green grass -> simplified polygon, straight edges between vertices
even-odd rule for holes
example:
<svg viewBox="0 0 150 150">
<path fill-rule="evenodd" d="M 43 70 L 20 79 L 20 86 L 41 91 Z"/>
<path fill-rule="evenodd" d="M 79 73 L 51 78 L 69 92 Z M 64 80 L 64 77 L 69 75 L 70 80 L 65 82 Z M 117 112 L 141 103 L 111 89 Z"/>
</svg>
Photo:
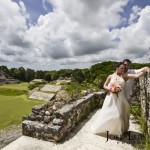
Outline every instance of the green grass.
<svg viewBox="0 0 150 150">
<path fill-rule="evenodd" d="M 66 91 L 71 95 L 78 93 L 79 94 L 84 88 L 81 86 L 82 85 L 77 82 L 72 82 L 68 85 L 66 85 Z"/>
<path fill-rule="evenodd" d="M 11 89 L 5 88 L 0 88 L 0 95 L 11 96 L 18 96 L 24 94 L 26 94 L 28 92 L 24 90 Z"/>
<path fill-rule="evenodd" d="M 0 88 L 4 89 L 3 88 L 13 89 L 22 90 L 26 90 L 27 91 L 28 90 L 28 86 L 29 84 L 25 82 L 18 84 L 9 84 L 0 86 Z"/>
<path fill-rule="evenodd" d="M 28 93 L 28 83 L 23 83 L 19 84 L 11 84 L 0 86 L 0 95 L 11 96 L 17 96 Z"/>
<path fill-rule="evenodd" d="M 146 139 L 142 139 L 144 140 L 139 144 L 138 144 L 136 149 L 143 149 L 150 150 L 150 137 L 147 133 L 146 129 L 145 122 L 146 121 L 144 117 L 141 109 L 141 105 L 139 103 L 135 104 L 134 105 L 132 104 L 131 108 L 131 112 L 140 125 L 142 132 L 145 138 Z"/>
<path fill-rule="evenodd" d="M 31 113 L 31 110 L 34 106 L 39 105 L 45 103 L 44 101 L 32 100 L 30 100 L 28 99 L 26 94 L 23 94 L 25 89 L 26 91 L 27 89 L 28 84 L 24 83 L 22 84 L 14 85 L 10 85 L 0 86 L 0 92 L 1 90 L 0 99 L 0 130 L 12 125 L 21 123 L 23 114 L 24 115 L 27 115 Z M 11 90 L 11 93 L 7 93 L 10 92 Z M 12 96 L 7 96 L 10 95 Z M 18 86 L 18 90 L 17 88 Z M 21 93 L 22 91 L 22 95 Z"/>
</svg>

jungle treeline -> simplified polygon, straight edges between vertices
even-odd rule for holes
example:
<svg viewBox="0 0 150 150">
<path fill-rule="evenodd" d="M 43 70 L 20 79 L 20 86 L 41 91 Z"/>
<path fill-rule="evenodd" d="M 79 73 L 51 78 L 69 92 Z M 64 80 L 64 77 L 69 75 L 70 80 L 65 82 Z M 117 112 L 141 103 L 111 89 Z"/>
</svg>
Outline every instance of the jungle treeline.
<svg viewBox="0 0 150 150">
<path fill-rule="evenodd" d="M 16 68 L 12 68 L 8 69 L 7 66 L 0 66 L 0 71 L 23 82 L 29 82 L 34 79 L 43 79 L 49 82 L 52 81 L 56 80 L 61 77 L 63 78 L 66 77 L 72 77 L 79 83 L 88 83 L 95 84 L 99 86 L 99 88 L 101 88 L 107 76 L 112 73 L 115 69 L 115 65 L 117 62 L 112 61 L 108 61 L 106 62 L 98 63 L 94 65 L 93 64 L 90 68 L 78 69 L 65 69 L 49 71 L 38 70 L 36 71 L 32 69 L 28 68 L 26 69 L 22 67 Z M 142 63 L 144 64 L 137 63 L 133 63 L 132 66 L 132 68 L 134 68 L 138 69 L 142 67 L 146 66 L 150 67 L 150 63 Z"/>
</svg>

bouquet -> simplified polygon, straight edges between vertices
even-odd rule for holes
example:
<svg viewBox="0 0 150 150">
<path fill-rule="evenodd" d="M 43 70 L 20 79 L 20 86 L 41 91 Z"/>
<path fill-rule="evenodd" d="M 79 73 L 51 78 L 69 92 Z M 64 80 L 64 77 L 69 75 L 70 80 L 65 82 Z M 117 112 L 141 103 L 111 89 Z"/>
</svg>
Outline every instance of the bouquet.
<svg viewBox="0 0 150 150">
<path fill-rule="evenodd" d="M 120 85 L 112 84 L 110 88 L 109 92 L 114 93 L 117 95 L 118 98 L 118 94 L 122 89 L 122 87 Z"/>
</svg>

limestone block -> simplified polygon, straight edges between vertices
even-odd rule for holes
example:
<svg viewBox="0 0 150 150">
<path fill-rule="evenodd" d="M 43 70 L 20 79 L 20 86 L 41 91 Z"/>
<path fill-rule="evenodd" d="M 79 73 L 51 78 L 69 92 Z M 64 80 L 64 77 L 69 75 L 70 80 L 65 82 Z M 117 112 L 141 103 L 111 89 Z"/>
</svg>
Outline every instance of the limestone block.
<svg viewBox="0 0 150 150">
<path fill-rule="evenodd" d="M 30 99 L 34 99 L 41 100 L 49 101 L 53 98 L 55 94 L 52 94 L 40 92 L 36 92 L 32 93 L 29 97 Z"/>
<path fill-rule="evenodd" d="M 48 84 L 44 85 L 41 89 L 41 91 L 45 91 L 54 92 L 58 92 L 61 88 L 61 86 L 52 85 Z"/>
</svg>

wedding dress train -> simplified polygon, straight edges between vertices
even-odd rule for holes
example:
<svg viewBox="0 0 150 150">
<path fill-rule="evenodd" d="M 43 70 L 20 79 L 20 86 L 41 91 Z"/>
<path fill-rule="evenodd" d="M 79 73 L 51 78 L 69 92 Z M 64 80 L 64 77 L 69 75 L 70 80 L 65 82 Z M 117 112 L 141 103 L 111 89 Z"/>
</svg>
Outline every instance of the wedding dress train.
<svg viewBox="0 0 150 150">
<path fill-rule="evenodd" d="M 129 125 L 130 106 L 125 98 L 123 90 L 125 83 L 124 79 L 122 77 L 116 78 L 116 76 L 112 74 L 112 78 L 108 86 L 110 87 L 113 84 L 117 84 L 121 86 L 122 87 L 122 91 L 119 92 L 118 95 L 114 93 L 111 93 L 107 95 L 105 99 L 101 110 L 97 117 L 95 122 L 92 126 L 91 129 L 94 134 L 98 134 L 105 133 L 109 132 L 109 134 L 121 136 L 125 131 L 128 131 Z"/>
</svg>

